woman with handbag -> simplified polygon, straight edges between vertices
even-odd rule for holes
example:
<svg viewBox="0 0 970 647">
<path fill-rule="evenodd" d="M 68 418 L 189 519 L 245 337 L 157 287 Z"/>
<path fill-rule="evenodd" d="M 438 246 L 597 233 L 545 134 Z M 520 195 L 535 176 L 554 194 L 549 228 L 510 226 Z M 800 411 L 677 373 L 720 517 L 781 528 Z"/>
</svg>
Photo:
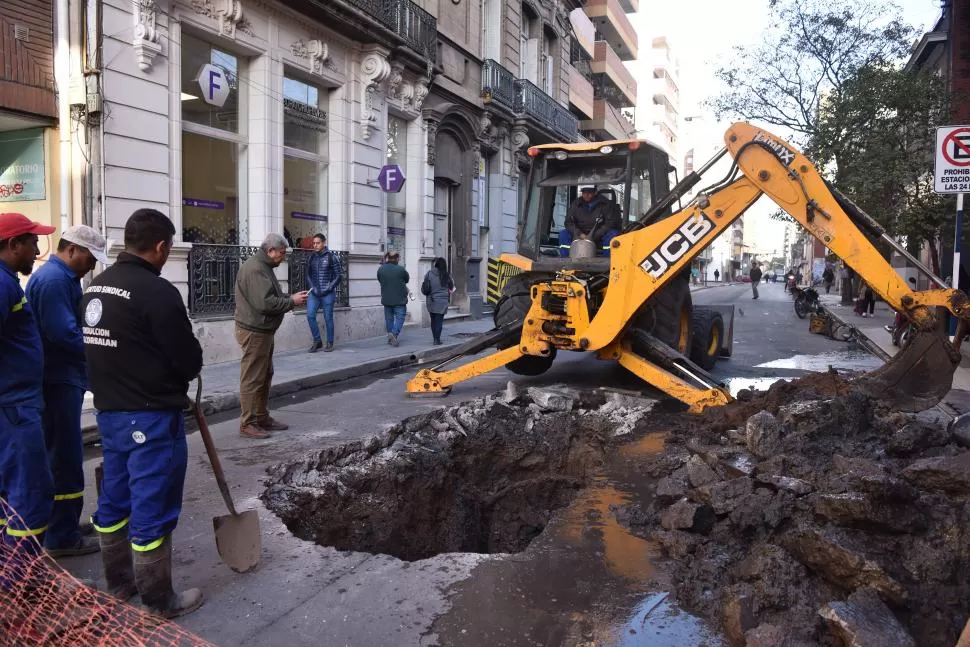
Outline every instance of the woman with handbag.
<svg viewBox="0 0 970 647">
<path fill-rule="evenodd" d="M 426 296 L 426 305 L 431 318 L 431 323 L 434 345 L 442 344 L 441 337 L 445 313 L 447 312 L 451 294 L 455 288 L 454 282 L 447 270 L 447 261 L 440 257 L 435 259 L 433 266 L 426 274 L 423 280 L 421 288 L 422 294 Z"/>
</svg>

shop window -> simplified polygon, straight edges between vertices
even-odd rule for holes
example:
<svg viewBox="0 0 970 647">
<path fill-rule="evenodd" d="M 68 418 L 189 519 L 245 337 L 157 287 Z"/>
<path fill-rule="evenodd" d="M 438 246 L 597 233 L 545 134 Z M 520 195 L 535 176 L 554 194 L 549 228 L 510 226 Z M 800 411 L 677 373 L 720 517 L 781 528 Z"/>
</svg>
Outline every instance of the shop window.
<svg viewBox="0 0 970 647">
<path fill-rule="evenodd" d="M 293 248 L 312 248 L 312 237 L 319 232 L 328 236 L 328 137 L 327 90 L 290 77 L 285 77 L 283 83 L 284 135 L 284 234 Z"/>
<path fill-rule="evenodd" d="M 402 262 L 405 258 L 406 208 L 406 199 L 405 188 L 399 192 L 386 194 L 387 216 L 387 251 L 396 251 L 401 254 Z M 407 165 L 407 132 L 408 122 L 389 115 L 387 129 L 387 144 L 386 165 L 397 165 L 406 173 Z"/>
<path fill-rule="evenodd" d="M 208 244 L 235 245 L 248 243 L 247 220 L 244 215 L 245 177 L 245 104 L 241 99 L 240 86 L 244 70 L 238 58 L 186 33 L 181 47 L 182 67 L 181 103 L 182 109 L 182 239 L 187 242 Z M 205 64 L 214 65 L 222 71 L 228 81 L 228 92 L 223 106 L 216 106 L 204 101 L 199 81 L 200 72 Z"/>
</svg>

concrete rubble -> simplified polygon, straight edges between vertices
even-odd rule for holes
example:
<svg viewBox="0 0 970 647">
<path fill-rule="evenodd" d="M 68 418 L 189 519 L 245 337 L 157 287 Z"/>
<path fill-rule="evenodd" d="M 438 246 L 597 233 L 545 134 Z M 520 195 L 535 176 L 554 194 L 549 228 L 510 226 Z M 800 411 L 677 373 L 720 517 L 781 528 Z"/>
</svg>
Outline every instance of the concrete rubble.
<svg viewBox="0 0 970 647">
<path fill-rule="evenodd" d="M 271 469 L 263 500 L 298 537 L 340 549 L 385 553 L 411 561 L 443 552 L 518 552 L 541 533 L 552 518 L 604 473 L 610 455 L 650 433 L 664 432 L 663 449 L 636 458 L 640 495 L 610 510 L 635 535 L 657 542 L 680 605 L 718 625 L 731 645 L 754 647 L 909 645 L 952 647 L 970 612 L 970 452 L 962 435 L 970 436 L 970 423 L 945 424 L 885 410 L 833 372 L 777 384 L 742 401 L 695 416 L 656 407 L 654 401 L 600 390 L 582 391 L 565 386 L 520 388 L 511 382 L 503 393 L 413 417 L 370 439 L 318 451 Z"/>
</svg>

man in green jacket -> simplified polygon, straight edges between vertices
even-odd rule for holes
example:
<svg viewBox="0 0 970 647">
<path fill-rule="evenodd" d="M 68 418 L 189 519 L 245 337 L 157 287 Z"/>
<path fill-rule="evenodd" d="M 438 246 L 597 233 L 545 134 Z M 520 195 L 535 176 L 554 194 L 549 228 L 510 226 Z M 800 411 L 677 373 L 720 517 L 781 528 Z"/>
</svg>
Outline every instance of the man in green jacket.
<svg viewBox="0 0 970 647">
<path fill-rule="evenodd" d="M 281 324 L 285 313 L 306 302 L 307 292 L 288 295 L 283 293 L 273 270 L 286 259 L 287 242 L 280 234 L 268 234 L 259 251 L 243 263 L 238 272 L 235 285 L 235 336 L 243 351 L 240 367 L 240 435 L 249 438 L 264 439 L 270 436 L 269 431 L 285 430 L 289 426 L 273 419 L 268 412 L 268 401 L 273 371 L 274 334 Z"/>
<path fill-rule="evenodd" d="M 395 252 L 389 252 L 386 257 L 385 261 L 378 269 L 377 275 L 381 291 L 381 301 L 384 309 L 388 343 L 395 347 L 399 345 L 398 338 L 401 332 L 406 314 L 406 306 L 408 299 L 408 289 L 409 275 L 407 271 L 399 265 L 399 254 Z"/>
</svg>

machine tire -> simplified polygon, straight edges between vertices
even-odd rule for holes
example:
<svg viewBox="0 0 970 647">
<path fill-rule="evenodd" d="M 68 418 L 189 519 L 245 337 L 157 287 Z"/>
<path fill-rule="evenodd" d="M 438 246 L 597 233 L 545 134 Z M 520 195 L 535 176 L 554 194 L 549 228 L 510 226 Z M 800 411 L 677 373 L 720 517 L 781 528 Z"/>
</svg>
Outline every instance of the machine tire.
<svg viewBox="0 0 970 647">
<path fill-rule="evenodd" d="M 660 291 L 642 307 L 634 320 L 633 326 L 650 334 L 665 344 L 685 355 L 690 352 L 692 336 L 692 300 L 687 276 L 678 276 Z"/>
<path fill-rule="evenodd" d="M 705 370 L 713 369 L 720 354 L 720 350 L 724 337 L 724 323 L 721 314 L 715 311 L 706 309 L 696 309 L 692 315 L 692 324 L 693 334 L 690 352 L 690 360 Z"/>
<path fill-rule="evenodd" d="M 794 305 L 795 314 L 801 319 L 805 319 L 809 311 L 808 298 L 802 293 L 795 298 Z"/>
<path fill-rule="evenodd" d="M 552 274 L 541 272 L 524 272 L 510 278 L 504 287 L 503 292 L 494 309 L 493 320 L 496 327 L 510 323 L 524 321 L 531 307 L 531 287 L 534 283 L 552 278 Z M 544 373 L 551 367 L 558 351 L 554 347 L 548 357 L 524 356 L 506 364 L 506 368 L 516 374 L 526 376 L 536 376 Z M 507 348 L 511 344 L 504 344 L 499 348 Z"/>
</svg>

